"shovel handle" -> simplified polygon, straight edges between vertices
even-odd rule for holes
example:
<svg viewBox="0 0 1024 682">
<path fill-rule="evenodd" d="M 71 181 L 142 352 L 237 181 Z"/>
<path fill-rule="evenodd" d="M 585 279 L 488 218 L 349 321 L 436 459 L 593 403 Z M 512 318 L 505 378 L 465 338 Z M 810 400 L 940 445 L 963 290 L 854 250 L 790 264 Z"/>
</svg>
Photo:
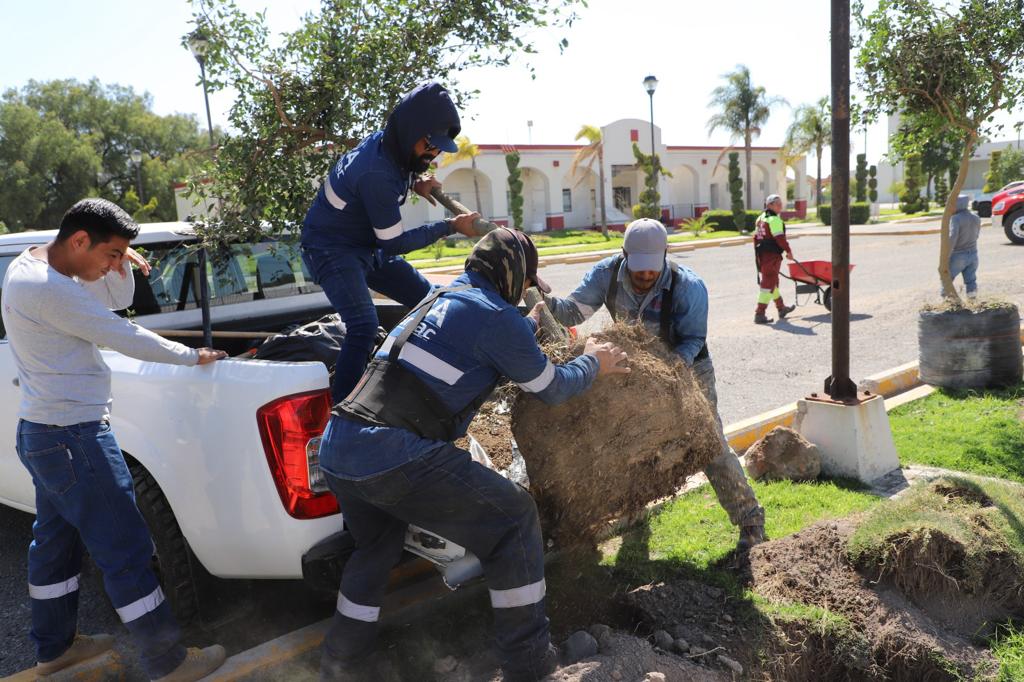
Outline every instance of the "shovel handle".
<svg viewBox="0 0 1024 682">
<path fill-rule="evenodd" d="M 457 201 L 448 196 L 438 188 L 436 187 L 431 190 L 431 196 L 449 211 L 456 215 L 460 215 L 472 213 L 472 211 Z M 477 218 L 474 222 L 474 230 L 481 236 L 497 228 L 497 225 L 482 218 Z"/>
</svg>

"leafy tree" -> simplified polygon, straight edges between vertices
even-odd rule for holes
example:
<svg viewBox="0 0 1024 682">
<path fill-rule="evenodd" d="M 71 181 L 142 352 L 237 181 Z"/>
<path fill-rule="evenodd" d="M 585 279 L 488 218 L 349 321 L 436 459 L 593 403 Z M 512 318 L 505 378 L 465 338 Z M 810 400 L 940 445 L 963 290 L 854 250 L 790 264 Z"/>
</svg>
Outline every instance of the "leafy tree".
<svg viewBox="0 0 1024 682">
<path fill-rule="evenodd" d="M 918 131 L 928 123 L 919 123 L 916 116 L 910 112 L 903 112 L 900 128 L 890 141 L 890 145 L 894 152 L 895 158 L 902 160 L 906 154 L 915 153 L 921 155 L 922 181 L 931 197 L 932 181 L 941 174 L 955 174 L 962 148 L 962 140 L 955 130 L 948 128 L 931 135 L 923 141 L 918 139 Z"/>
<path fill-rule="evenodd" d="M 888 191 L 894 200 L 899 197 L 903 194 L 905 190 L 905 186 L 904 182 L 899 180 L 895 181 L 889 186 Z"/>
<path fill-rule="evenodd" d="M 862 40 L 857 60 L 860 72 L 860 89 L 867 94 L 868 113 L 875 115 L 903 110 L 913 115 L 918 126 L 911 137 L 920 151 L 927 140 L 948 130 L 954 131 L 962 144 L 957 176 L 947 198 L 940 233 L 941 244 L 938 269 L 944 296 L 959 300 L 949 274 L 949 224 L 968 173 L 970 157 L 980 138 L 1001 128 L 992 121 L 995 111 L 1016 109 L 1024 90 L 1024 3 L 1020 0 L 963 0 L 938 4 L 925 0 L 880 0 L 877 8 L 868 14 L 859 0 L 852 13 L 858 17 Z"/>
<path fill-rule="evenodd" d="M 521 178 L 521 172 L 519 168 L 520 156 L 518 152 L 513 151 L 504 155 L 508 172 L 509 198 L 509 213 L 512 225 L 515 229 L 522 229 L 523 219 L 523 182 Z"/>
<path fill-rule="evenodd" d="M 793 151 L 805 154 L 813 152 L 816 158 L 817 167 L 816 178 L 816 205 L 820 205 L 822 201 L 822 155 L 824 148 L 831 145 L 831 110 L 828 98 L 823 97 L 814 105 L 802 105 L 795 111 L 794 120 L 787 131 L 785 147 Z"/>
<path fill-rule="evenodd" d="M 588 143 L 575 154 L 570 169 L 570 176 L 575 177 L 579 166 L 583 165 L 592 171 L 596 161 L 598 168 L 599 185 L 598 190 L 598 196 L 600 207 L 601 233 L 608 240 L 608 233 L 606 212 L 605 183 L 603 151 L 603 135 L 600 128 L 585 124 L 576 135 L 575 140 L 585 139 Z M 576 183 L 582 182 L 582 177 Z"/>
<path fill-rule="evenodd" d="M 476 157 L 480 154 L 478 145 L 472 143 L 468 136 L 462 135 L 455 139 L 459 149 L 454 153 L 446 153 L 439 166 L 444 167 L 463 160 L 469 160 L 471 164 L 475 197 L 476 202 L 475 210 L 482 213 L 483 211 L 483 206 L 480 193 L 476 162 Z"/>
<path fill-rule="evenodd" d="M 548 26 L 566 27 L 574 20 L 576 0 L 321 0 L 319 8 L 304 15 L 295 31 L 272 37 L 264 13 L 247 13 L 230 0 L 191 0 L 194 22 L 210 39 L 205 61 L 212 89 L 233 88 L 238 94 L 227 116 L 237 134 L 220 140 L 213 165 L 189 183 L 193 195 L 223 200 L 221 215 L 196 228 L 207 239 L 254 238 L 268 233 L 281 235 L 304 215 L 314 195 L 311 180 L 325 176 L 335 159 L 382 126 L 390 109 L 415 85 L 431 78 L 445 81 L 459 106 L 473 93 L 460 89 L 455 76 L 464 69 L 483 66 L 504 67 L 515 57 L 536 52 L 525 36 L 532 29 Z"/>
<path fill-rule="evenodd" d="M 856 155 L 856 168 L 855 172 L 856 186 L 855 196 L 857 202 L 863 202 L 867 201 L 867 179 L 868 173 L 866 159 L 866 154 L 861 153 Z"/>
<path fill-rule="evenodd" d="M 131 87 L 104 85 L 95 79 L 84 83 L 73 80 L 31 81 L 21 89 L 8 89 L 0 101 L 0 215 L 12 230 L 54 227 L 71 203 L 88 196 L 101 196 L 122 205 L 136 184 L 135 168 L 129 157 L 133 148 L 143 151 L 142 174 L 144 197 L 157 200 L 153 210 L 143 217 L 150 220 L 175 220 L 174 182 L 184 180 L 199 161 L 199 151 L 207 145 L 194 117 L 183 115 L 160 116 L 152 112 L 152 102 L 149 94 L 138 95 Z"/>
<path fill-rule="evenodd" d="M 868 172 L 869 177 L 868 184 L 868 200 L 872 203 L 876 203 L 878 199 L 878 193 L 877 189 L 878 185 L 877 176 L 877 165 L 870 165 Z"/>
<path fill-rule="evenodd" d="M 997 189 L 1013 181 L 1024 180 L 1024 154 L 1021 150 L 1008 147 L 1002 153 L 1000 164 L 1001 183 Z"/>
<path fill-rule="evenodd" d="M 647 155 L 640 151 L 639 146 L 634 142 L 632 146 L 632 150 L 638 168 L 644 172 L 645 178 L 645 188 L 638 197 L 639 203 L 632 207 L 632 212 L 634 219 L 644 218 L 661 219 L 660 195 L 657 188 L 659 176 L 672 176 L 669 172 L 663 169 L 658 154 Z"/>
<path fill-rule="evenodd" d="M 737 230 L 744 231 L 746 226 L 746 219 L 745 208 L 743 200 L 743 181 L 740 174 L 739 157 L 739 152 L 732 152 L 728 154 L 729 161 L 728 170 L 728 187 L 730 195 L 730 207 Z"/>
<path fill-rule="evenodd" d="M 764 87 L 752 85 L 749 67 L 740 64 L 735 71 L 723 75 L 726 83 L 714 89 L 709 106 L 719 110 L 707 122 L 709 134 L 720 128 L 730 133 L 733 140 L 743 139 L 744 146 L 746 171 L 746 206 L 752 209 L 751 189 L 752 139 L 760 135 L 762 126 L 767 122 L 773 106 L 786 102 L 780 97 L 768 97 Z"/>
</svg>

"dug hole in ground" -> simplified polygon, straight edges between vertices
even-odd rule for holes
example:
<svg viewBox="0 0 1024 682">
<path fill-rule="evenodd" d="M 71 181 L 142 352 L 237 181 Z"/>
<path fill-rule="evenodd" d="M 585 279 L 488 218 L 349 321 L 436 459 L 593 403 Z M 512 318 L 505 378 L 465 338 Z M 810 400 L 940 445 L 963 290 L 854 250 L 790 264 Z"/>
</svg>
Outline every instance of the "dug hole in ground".
<svg viewBox="0 0 1024 682">
<path fill-rule="evenodd" d="M 758 680 L 930 680 L 997 679 L 998 665 L 985 644 L 998 624 L 1024 616 L 1024 498 L 1016 484 L 965 477 L 945 478 L 918 484 L 897 499 L 843 519 L 821 522 L 754 548 L 746 558 L 728 554 L 705 572 L 684 569 L 661 571 L 659 579 L 646 581 L 605 561 L 611 544 L 613 553 L 646 552 L 646 522 L 603 544 L 611 520 L 636 514 L 649 503 L 675 491 L 719 452 L 713 415 L 688 370 L 639 328 L 615 326 L 598 335 L 628 351 L 632 374 L 601 378 L 588 393 L 553 409 L 505 386 L 475 421 L 469 433 L 486 448 L 499 469 L 513 463 L 512 432 L 522 453 L 554 560 L 549 564 L 547 602 L 554 638 L 567 657 L 549 681 Z M 490 610 L 485 593 L 470 591 L 443 601 L 425 616 L 386 627 L 371 680 L 433 679 L 442 682 L 501 681 L 492 643 Z M 264 679 L 316 679 L 316 651 L 304 661 Z M 546 349 L 557 362 L 581 352 L 579 346 Z"/>
</svg>

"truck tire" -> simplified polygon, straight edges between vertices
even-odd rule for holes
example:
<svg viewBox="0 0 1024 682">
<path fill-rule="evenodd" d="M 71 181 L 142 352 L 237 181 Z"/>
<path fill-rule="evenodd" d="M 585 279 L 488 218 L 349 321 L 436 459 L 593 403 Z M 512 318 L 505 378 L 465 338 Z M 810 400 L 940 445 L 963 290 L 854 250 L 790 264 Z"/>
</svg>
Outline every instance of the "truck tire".
<svg viewBox="0 0 1024 682">
<path fill-rule="evenodd" d="M 195 620 L 199 614 L 197 583 L 198 573 L 204 570 L 194 556 L 178 524 L 170 506 L 155 480 L 143 466 L 134 460 L 126 457 L 134 483 L 137 504 L 150 531 L 155 548 L 154 567 L 165 595 L 179 624 L 183 627 Z"/>
<path fill-rule="evenodd" d="M 1013 243 L 1019 245 L 1024 245 L 1024 207 L 1002 217 L 1003 221 L 1004 232 L 1007 238 Z"/>
<path fill-rule="evenodd" d="M 1020 339 L 1020 316 L 1016 305 L 978 310 L 922 311 L 919 316 L 919 372 L 922 382 L 935 386 L 952 389 L 1005 387 L 1020 383 L 1024 374 L 1024 362 Z"/>
</svg>

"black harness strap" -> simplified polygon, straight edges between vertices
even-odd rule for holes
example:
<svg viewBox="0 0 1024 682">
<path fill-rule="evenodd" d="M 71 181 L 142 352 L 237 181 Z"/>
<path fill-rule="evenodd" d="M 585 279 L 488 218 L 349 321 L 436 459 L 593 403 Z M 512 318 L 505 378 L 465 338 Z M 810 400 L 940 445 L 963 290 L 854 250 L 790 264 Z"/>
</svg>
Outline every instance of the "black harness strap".
<svg viewBox="0 0 1024 682">
<path fill-rule="evenodd" d="M 659 319 L 660 327 L 660 337 L 670 348 L 674 345 L 672 341 L 672 305 L 678 279 L 677 269 L 669 262 L 671 277 L 670 285 L 667 294 L 662 294 L 662 300 Z M 618 273 L 624 262 L 624 256 L 620 254 L 616 257 L 611 266 L 612 273 L 606 294 L 605 305 L 613 321 L 617 320 Z M 696 356 L 695 361 L 701 360 L 709 356 L 706 343 Z"/>
</svg>

